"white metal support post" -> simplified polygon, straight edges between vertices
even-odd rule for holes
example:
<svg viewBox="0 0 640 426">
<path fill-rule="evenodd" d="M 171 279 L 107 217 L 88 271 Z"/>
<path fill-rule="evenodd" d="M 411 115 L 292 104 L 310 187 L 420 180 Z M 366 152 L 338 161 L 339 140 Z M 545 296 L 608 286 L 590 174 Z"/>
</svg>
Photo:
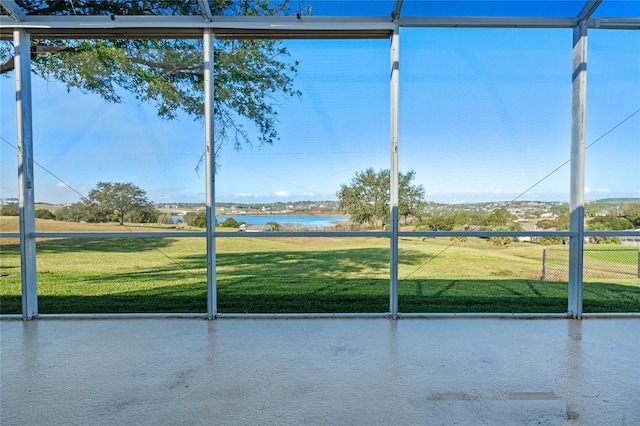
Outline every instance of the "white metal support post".
<svg viewBox="0 0 640 426">
<path fill-rule="evenodd" d="M 19 201 L 20 223 L 21 288 L 22 292 L 22 316 L 26 321 L 38 315 L 36 265 L 36 242 L 33 236 L 35 229 L 33 147 L 32 114 L 31 83 L 30 36 L 25 30 L 14 30 L 16 106 Z"/>
<path fill-rule="evenodd" d="M 203 35 L 204 79 L 204 111 L 205 133 L 205 162 L 206 184 L 206 247 L 207 269 L 207 318 L 212 319 L 217 315 L 216 256 L 215 223 L 215 155 L 214 112 L 214 62 L 213 33 L 212 29 L 205 29 Z"/>
<path fill-rule="evenodd" d="M 584 203 L 585 151 L 586 92 L 587 74 L 587 21 L 583 18 L 573 30 L 572 103 L 571 151 L 570 190 L 570 230 L 573 234 L 570 238 L 569 257 L 568 310 L 568 314 L 575 318 L 581 318 L 583 307 L 583 279 Z"/>
<path fill-rule="evenodd" d="M 394 29 L 391 38 L 391 64 L 390 87 L 390 155 L 391 159 L 390 172 L 390 225 L 391 229 L 390 244 L 390 313 L 392 318 L 397 319 L 398 313 L 398 225 L 399 185 L 398 172 L 398 135 L 399 131 L 398 127 L 399 111 L 399 22 L 397 16 L 394 20 Z"/>
</svg>

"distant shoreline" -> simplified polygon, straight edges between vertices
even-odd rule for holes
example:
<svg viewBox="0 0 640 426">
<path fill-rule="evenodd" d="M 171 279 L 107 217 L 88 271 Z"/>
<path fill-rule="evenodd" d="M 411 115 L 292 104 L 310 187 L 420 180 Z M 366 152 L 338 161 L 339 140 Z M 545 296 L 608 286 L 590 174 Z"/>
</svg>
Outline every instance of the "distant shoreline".
<svg viewBox="0 0 640 426">
<path fill-rule="evenodd" d="M 281 225 L 290 224 L 299 225 L 305 227 L 333 227 L 337 224 L 343 222 L 349 222 L 349 216 L 325 215 L 276 214 L 235 214 L 231 215 L 221 215 L 215 216 L 219 223 L 230 217 L 239 222 L 244 222 L 249 225 L 259 226 L 274 222 Z"/>
</svg>

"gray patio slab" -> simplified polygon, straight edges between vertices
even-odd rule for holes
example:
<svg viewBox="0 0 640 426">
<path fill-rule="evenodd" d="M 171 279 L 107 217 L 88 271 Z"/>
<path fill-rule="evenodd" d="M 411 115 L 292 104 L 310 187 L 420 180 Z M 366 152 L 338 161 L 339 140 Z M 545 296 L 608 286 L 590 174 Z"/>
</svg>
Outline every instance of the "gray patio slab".
<svg viewBox="0 0 640 426">
<path fill-rule="evenodd" d="M 214 319 L 132 319 L 0 321 L 1 366 L 0 421 L 2 425 L 418 425 L 604 425 L 640 425 L 640 320 L 635 318 L 615 319 L 454 319 Z"/>
</svg>

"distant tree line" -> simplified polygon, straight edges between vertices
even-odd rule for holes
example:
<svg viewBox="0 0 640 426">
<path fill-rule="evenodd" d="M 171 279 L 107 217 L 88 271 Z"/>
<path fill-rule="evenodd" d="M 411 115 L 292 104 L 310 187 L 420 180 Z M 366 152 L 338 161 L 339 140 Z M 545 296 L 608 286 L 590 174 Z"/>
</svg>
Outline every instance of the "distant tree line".
<svg viewBox="0 0 640 426">
<path fill-rule="evenodd" d="M 119 183 L 99 182 L 82 201 L 58 209 L 55 213 L 45 208 L 35 209 L 35 217 L 39 219 L 97 223 L 104 222 L 173 224 L 175 218 L 156 209 L 146 196 L 146 192 L 132 183 Z M 483 231 L 522 231 L 522 224 L 503 206 L 490 212 L 480 211 L 438 211 L 429 216 L 425 213 L 424 190 L 423 186 L 411 184 L 416 174 L 412 171 L 405 174 L 399 173 L 399 215 L 406 224 L 411 220 L 417 231 L 427 231 L 478 230 Z M 349 214 L 352 221 L 365 226 L 385 228 L 389 224 L 390 178 L 388 169 L 377 172 L 370 168 L 357 174 L 349 185 L 342 185 L 338 194 L 338 205 L 341 210 Z M 587 229 L 593 231 L 614 231 L 640 228 L 640 203 L 630 202 L 610 214 L 602 215 L 602 210 L 597 214 L 593 211 L 587 216 Z M 556 218 L 541 219 L 536 222 L 536 228 L 543 230 L 569 230 L 569 212 L 566 204 L 551 207 Z M 206 228 L 206 212 L 188 212 L 179 222 L 181 226 Z M 5 205 L 0 208 L 0 216 L 19 216 L 19 208 L 15 205 Z M 227 228 L 238 228 L 243 224 L 230 217 L 215 225 Z M 542 237 L 539 242 L 545 245 L 566 243 L 566 238 Z M 494 237 L 489 240 L 495 245 L 508 245 L 513 239 L 509 237 Z M 612 237 L 593 237 L 592 243 L 618 243 L 619 239 Z M 280 224 L 269 222 L 270 230 L 280 230 Z"/>
<path fill-rule="evenodd" d="M 448 213 L 442 212 L 421 219 L 416 225 L 416 231 L 450 231 L 454 230 L 505 231 L 522 231 L 522 225 L 516 221 L 516 216 L 508 212 L 506 208 L 499 208 L 490 213 L 477 211 L 473 212 L 460 211 Z M 595 216 L 587 221 L 587 230 L 594 231 L 611 231 L 635 229 L 640 227 L 640 203 L 631 203 L 624 206 L 621 215 L 607 215 Z M 554 219 L 541 219 L 536 222 L 536 227 L 541 230 L 554 230 L 561 231 L 569 229 L 569 213 L 568 208 L 559 205 L 554 211 L 558 216 Z M 567 238 L 553 237 L 540 237 L 540 243 L 544 245 L 562 244 L 567 242 Z M 619 243 L 619 238 L 613 237 L 592 237 L 591 242 L 598 244 Z M 493 237 L 489 240 L 496 245 L 507 245 L 512 239 L 508 237 Z"/>
<path fill-rule="evenodd" d="M 516 216 L 512 214 L 505 208 L 499 208 L 490 213 L 474 212 L 458 212 L 451 214 L 439 214 L 424 218 L 417 223 L 416 230 L 421 231 L 444 231 L 463 230 L 486 231 L 520 231 L 523 229 L 521 224 L 516 221 Z M 508 237 L 492 237 L 489 239 L 494 245 L 505 246 L 512 242 L 514 238 Z M 467 240 L 463 237 L 455 237 L 454 239 L 460 241 Z"/>
<path fill-rule="evenodd" d="M 429 231 L 475 230 L 489 231 L 492 230 L 518 231 L 522 229 L 521 223 L 516 222 L 516 216 L 512 214 L 505 208 L 499 208 L 490 213 L 480 212 L 458 212 L 449 214 L 441 213 L 421 219 L 416 225 L 416 230 Z"/>
</svg>

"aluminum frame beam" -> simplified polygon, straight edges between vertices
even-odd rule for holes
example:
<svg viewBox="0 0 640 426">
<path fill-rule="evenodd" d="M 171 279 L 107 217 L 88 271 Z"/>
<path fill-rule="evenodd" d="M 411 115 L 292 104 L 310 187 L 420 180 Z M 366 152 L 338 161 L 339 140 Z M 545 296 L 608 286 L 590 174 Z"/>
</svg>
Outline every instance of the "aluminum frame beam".
<svg viewBox="0 0 640 426">
<path fill-rule="evenodd" d="M 209 4 L 208 0 L 198 0 L 198 4 L 201 10 L 202 15 L 205 20 L 205 21 L 210 22 L 213 20 L 213 15 L 211 10 Z"/>
<path fill-rule="evenodd" d="M 31 39 L 29 34 L 24 30 L 15 30 L 14 35 L 15 59 L 16 114 L 17 136 L 18 178 L 19 204 L 21 277 L 22 305 L 22 319 L 31 319 L 38 315 L 36 262 L 36 241 L 33 235 L 35 231 L 35 212 L 33 144 L 31 81 L 31 58 L 30 51 Z"/>
<path fill-rule="evenodd" d="M 204 81 L 204 112 L 205 134 L 205 160 L 206 188 L 206 244 L 207 250 L 206 254 L 207 262 L 207 317 L 214 318 L 217 313 L 216 257 L 215 218 L 215 142 L 214 119 L 214 39 L 213 32 L 209 29 L 205 29 L 203 33 Z"/>
<path fill-rule="evenodd" d="M 578 23 L 580 19 L 574 17 L 558 18 L 514 17 L 405 17 L 400 19 L 400 26 L 409 28 L 413 27 L 418 28 L 422 27 L 445 28 L 564 28 L 574 28 Z M 586 21 L 589 28 L 613 29 L 640 29 L 640 17 L 629 17 L 625 18 L 591 18 Z"/>
<path fill-rule="evenodd" d="M 170 231 L 138 232 L 80 232 L 76 231 L 64 232 L 34 232 L 29 235 L 33 238 L 73 238 L 77 239 L 90 238 L 120 238 L 124 239 L 139 238 L 150 240 L 158 238 L 207 238 L 207 233 L 203 231 L 180 232 Z M 391 231 L 286 231 L 245 233 L 234 231 L 215 231 L 215 237 L 234 238 L 276 238 L 301 237 L 305 236 L 318 237 L 345 238 L 368 237 L 376 238 L 381 237 L 392 237 Z M 440 237 L 444 238 L 457 237 L 571 237 L 576 236 L 570 231 L 432 231 L 399 231 L 398 236 L 403 237 Z M 585 231 L 583 236 L 608 236 L 612 237 L 621 236 L 640 237 L 640 231 L 629 230 L 625 231 Z M 0 238 L 20 238 L 19 232 L 0 232 Z"/>
<path fill-rule="evenodd" d="M 554 18 L 520 17 L 484 17 L 480 16 L 474 17 L 457 17 L 453 16 L 439 17 L 423 17 L 404 17 L 400 18 L 400 27 L 451 27 L 474 28 L 570 28 L 576 25 L 578 20 L 574 17 Z"/>
<path fill-rule="evenodd" d="M 592 18 L 588 20 L 587 27 L 593 29 L 610 29 L 633 30 L 640 30 L 640 17 L 638 18 Z"/>
<path fill-rule="evenodd" d="M 212 29 L 216 37 L 290 38 L 389 38 L 393 32 L 394 22 L 388 17 L 303 17 L 299 19 L 294 16 L 231 16 L 212 17 L 212 21 L 208 22 L 201 16 L 118 16 L 112 19 L 106 16 L 34 16 L 28 15 L 16 20 L 8 16 L 0 16 L 0 37 L 10 40 L 12 31 L 25 28 L 33 37 L 66 38 L 162 38 L 175 37 L 196 39 L 202 37 L 202 31 L 207 28 Z M 513 17 L 398 17 L 399 27 L 457 27 L 480 28 L 574 28 L 580 20 L 576 17 L 554 18 Z M 587 25 L 591 28 L 616 29 L 640 29 L 640 17 L 624 17 L 620 18 L 590 18 Z M 0 0 L 5 5 L 9 0 Z"/>
<path fill-rule="evenodd" d="M 396 0 L 394 4 L 394 5 L 391 16 L 395 20 L 399 19 L 401 15 L 401 12 L 403 4 L 403 0 Z"/>
<path fill-rule="evenodd" d="M 600 5 L 602 2 L 602 0 L 588 0 L 583 7 L 579 13 L 578 12 L 577 18 L 580 22 L 590 18 L 595 11 Z"/>
<path fill-rule="evenodd" d="M 573 29 L 572 74 L 571 143 L 570 182 L 570 231 L 573 235 L 570 239 L 569 248 L 568 313 L 575 318 L 581 318 L 583 309 L 583 275 L 584 233 L 584 192 L 585 170 L 585 148 L 587 61 L 587 21 L 582 21 Z"/>
<path fill-rule="evenodd" d="M 399 257 L 398 234 L 399 181 L 398 158 L 399 116 L 399 51 L 400 47 L 399 38 L 399 24 L 397 18 L 394 23 L 394 30 L 391 37 L 390 56 L 390 228 L 390 313 L 392 318 L 396 319 L 398 315 L 398 269 Z"/>
<path fill-rule="evenodd" d="M 25 16 L 25 15 L 21 8 L 17 4 L 14 0 L 0 0 L 0 7 L 5 10 L 14 21 L 21 21 Z"/>
<path fill-rule="evenodd" d="M 105 16 L 28 16 L 19 23 L 7 17 L 0 17 L 0 33 L 19 28 L 27 29 L 33 37 L 66 38 L 146 38 L 175 37 L 196 39 L 202 37 L 202 31 L 207 28 L 212 29 L 216 37 L 287 38 L 388 38 L 393 30 L 393 24 L 389 17 L 348 18 L 340 17 L 303 17 L 299 19 L 294 16 L 239 16 L 214 18 L 213 22 L 206 22 L 199 16 L 118 16 L 113 19 Z"/>
</svg>

